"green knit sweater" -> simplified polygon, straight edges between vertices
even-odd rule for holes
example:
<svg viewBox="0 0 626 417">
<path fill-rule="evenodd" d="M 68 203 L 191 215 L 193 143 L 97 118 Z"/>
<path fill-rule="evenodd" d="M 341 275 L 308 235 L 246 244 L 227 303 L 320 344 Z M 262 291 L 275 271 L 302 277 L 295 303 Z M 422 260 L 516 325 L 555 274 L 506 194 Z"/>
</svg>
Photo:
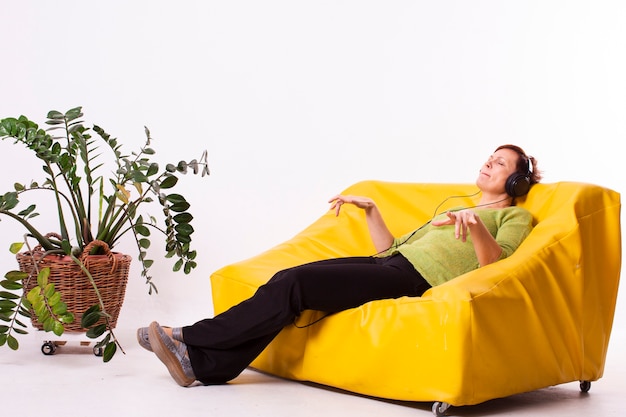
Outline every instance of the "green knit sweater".
<svg viewBox="0 0 626 417">
<path fill-rule="evenodd" d="M 390 255 L 398 252 L 408 259 L 431 286 L 440 285 L 458 276 L 478 268 L 479 264 L 469 235 L 466 242 L 454 237 L 454 225 L 444 226 L 434 226 L 428 223 L 417 230 L 395 239 L 392 246 L 382 255 Z M 506 258 L 512 254 L 532 230 L 532 215 L 524 208 L 513 206 L 501 209 L 478 209 L 476 212 L 486 227 L 502 249 L 500 259 Z M 434 219 L 445 217 L 445 213 Z"/>
</svg>

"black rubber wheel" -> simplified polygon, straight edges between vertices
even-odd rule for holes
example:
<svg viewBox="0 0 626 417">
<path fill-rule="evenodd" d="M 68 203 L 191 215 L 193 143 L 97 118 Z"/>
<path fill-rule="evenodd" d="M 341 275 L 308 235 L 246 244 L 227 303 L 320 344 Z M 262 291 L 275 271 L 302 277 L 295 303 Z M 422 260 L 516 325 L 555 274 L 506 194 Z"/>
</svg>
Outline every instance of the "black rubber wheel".
<svg viewBox="0 0 626 417">
<path fill-rule="evenodd" d="M 47 341 L 42 344 L 41 349 L 42 353 L 45 355 L 52 355 L 55 353 L 56 349 L 56 345 L 52 342 Z"/>
<path fill-rule="evenodd" d="M 589 392 L 589 391 L 591 387 L 591 382 L 589 381 L 580 381 L 580 388 L 581 392 L 585 393 Z"/>
<path fill-rule="evenodd" d="M 446 411 L 451 407 L 451 405 L 447 403 L 443 402 L 434 402 L 432 407 L 432 411 L 435 416 L 440 417 L 445 416 Z"/>
</svg>

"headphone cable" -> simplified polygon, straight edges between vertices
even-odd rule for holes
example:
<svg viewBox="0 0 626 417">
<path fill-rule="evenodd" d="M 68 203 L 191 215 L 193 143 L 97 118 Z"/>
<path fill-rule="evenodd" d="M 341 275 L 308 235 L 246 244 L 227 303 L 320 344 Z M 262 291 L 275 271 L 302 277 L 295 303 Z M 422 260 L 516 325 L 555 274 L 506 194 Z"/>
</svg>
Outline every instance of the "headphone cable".
<svg viewBox="0 0 626 417">
<path fill-rule="evenodd" d="M 388 248 L 378 252 L 371 256 L 376 256 L 380 254 L 388 251 L 393 248 L 393 250 L 404 244 L 413 237 L 416 233 L 429 224 L 433 221 L 436 216 L 442 213 L 438 213 L 439 208 L 446 202 L 451 199 L 456 198 L 469 198 L 478 195 L 480 192 L 480 190 L 475 193 L 468 195 L 455 195 L 446 197 L 435 209 L 431 218 L 426 222 L 416 229 L 405 239 L 401 242 L 397 244 L 393 245 Z M 494 202 L 485 203 L 461 208 L 453 210 L 448 210 L 454 212 L 474 208 L 482 207 L 494 204 L 505 201 L 512 197 L 506 197 L 502 199 Z"/>
</svg>

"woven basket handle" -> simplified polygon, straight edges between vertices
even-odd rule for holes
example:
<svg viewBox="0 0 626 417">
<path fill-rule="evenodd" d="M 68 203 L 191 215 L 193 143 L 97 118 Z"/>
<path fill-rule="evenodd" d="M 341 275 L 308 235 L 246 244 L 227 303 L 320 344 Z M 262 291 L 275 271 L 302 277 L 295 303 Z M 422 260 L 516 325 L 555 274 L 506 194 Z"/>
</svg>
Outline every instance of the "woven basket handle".
<svg viewBox="0 0 626 417">
<path fill-rule="evenodd" d="M 92 249 L 96 247 L 102 247 L 105 253 L 111 263 L 111 273 L 117 269 L 117 259 L 111 251 L 107 243 L 103 241 L 99 240 L 93 240 L 85 246 L 81 255 L 81 261 L 88 270 L 89 268 L 89 255 Z"/>
<path fill-rule="evenodd" d="M 45 234 L 45 238 L 54 237 L 58 239 L 61 240 L 62 238 L 59 234 L 52 232 Z M 43 249 L 41 245 L 39 244 L 33 248 L 33 251 L 43 252 Z"/>
</svg>

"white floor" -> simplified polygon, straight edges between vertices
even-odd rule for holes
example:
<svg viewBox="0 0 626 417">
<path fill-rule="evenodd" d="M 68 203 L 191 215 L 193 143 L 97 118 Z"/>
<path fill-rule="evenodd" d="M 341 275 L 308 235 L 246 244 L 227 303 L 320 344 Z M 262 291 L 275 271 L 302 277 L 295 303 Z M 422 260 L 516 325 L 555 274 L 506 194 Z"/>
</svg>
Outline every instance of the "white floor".
<svg viewBox="0 0 626 417">
<path fill-rule="evenodd" d="M 21 415 L 61 415 L 70 417 L 129 416 L 247 416 L 289 417 L 300 416 L 360 416 L 392 417 L 413 416 L 432 416 L 431 403 L 401 403 L 363 397 L 315 385 L 283 380 L 248 369 L 229 385 L 219 386 L 182 388 L 176 385 L 160 362 L 150 353 L 139 347 L 135 341 L 135 328 L 118 327 L 117 332 L 127 354 L 117 354 L 110 363 L 104 364 L 94 356 L 90 347 L 80 347 L 76 340 L 61 348 L 53 356 L 44 356 L 40 351 L 43 333 L 35 332 L 21 338 L 21 348 L 17 351 L 10 351 L 6 346 L 0 349 L 1 411 L 2 416 L 15 415 L 18 410 L 27 410 Z M 604 377 L 593 383 L 589 394 L 581 394 L 578 383 L 571 383 L 492 401 L 475 406 L 451 408 L 446 414 L 460 416 L 525 416 L 548 415 L 552 417 L 565 416 L 623 416 L 626 375 L 626 342 L 624 313 L 619 313 L 616 318 L 607 359 Z M 58 412 L 47 412 L 49 406 L 58 406 Z"/>
</svg>

